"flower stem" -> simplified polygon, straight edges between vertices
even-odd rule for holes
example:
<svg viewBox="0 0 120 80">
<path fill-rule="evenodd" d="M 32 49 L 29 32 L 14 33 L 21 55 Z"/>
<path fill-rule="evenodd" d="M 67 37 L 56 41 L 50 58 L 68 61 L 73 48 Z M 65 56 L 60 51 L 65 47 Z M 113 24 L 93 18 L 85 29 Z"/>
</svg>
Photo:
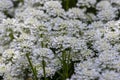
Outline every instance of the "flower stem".
<svg viewBox="0 0 120 80">
<path fill-rule="evenodd" d="M 32 80 L 38 80 L 37 75 L 37 73 L 36 68 L 34 68 L 32 63 L 29 57 L 29 53 L 27 53 L 26 56 L 30 66 L 33 74 L 34 75 L 34 79 Z"/>
<path fill-rule="evenodd" d="M 43 67 L 44 79 L 45 80 L 47 80 L 46 75 L 45 69 L 46 65 L 46 63 L 44 59 L 44 56 L 42 62 Z"/>
</svg>

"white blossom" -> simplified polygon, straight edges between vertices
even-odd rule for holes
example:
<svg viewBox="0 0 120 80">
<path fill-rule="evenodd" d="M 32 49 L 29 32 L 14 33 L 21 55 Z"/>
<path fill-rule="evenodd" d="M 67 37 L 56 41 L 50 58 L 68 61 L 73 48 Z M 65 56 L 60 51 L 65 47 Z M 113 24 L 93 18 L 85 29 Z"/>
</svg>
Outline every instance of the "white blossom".
<svg viewBox="0 0 120 80">
<path fill-rule="evenodd" d="M 78 0 L 77 5 L 78 6 L 85 6 L 90 7 L 95 5 L 96 1 L 97 0 Z"/>
<path fill-rule="evenodd" d="M 7 10 L 13 7 L 13 4 L 11 0 L 0 0 L 0 11 Z"/>
</svg>

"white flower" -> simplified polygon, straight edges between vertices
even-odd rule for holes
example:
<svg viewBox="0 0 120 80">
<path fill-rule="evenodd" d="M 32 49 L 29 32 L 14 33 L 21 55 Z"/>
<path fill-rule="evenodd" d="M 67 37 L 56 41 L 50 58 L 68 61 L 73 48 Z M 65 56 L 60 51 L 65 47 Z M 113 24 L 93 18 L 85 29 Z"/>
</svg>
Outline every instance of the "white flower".
<svg viewBox="0 0 120 80">
<path fill-rule="evenodd" d="M 44 76 L 43 71 L 43 67 L 42 69 L 43 63 L 42 65 L 43 58 L 46 64 L 46 68 L 45 66 L 46 72 L 46 76 L 52 76 L 56 71 L 57 70 L 58 70 L 60 66 L 60 61 L 59 63 L 57 58 L 55 58 L 54 54 L 50 49 L 46 48 L 35 48 L 34 50 L 33 48 L 32 57 L 31 55 L 32 59 L 33 65 L 37 67 L 36 68 L 38 72 L 38 76 L 41 77 L 43 74 Z"/>
<path fill-rule="evenodd" d="M 19 41 L 28 40 L 30 39 L 30 36 L 27 34 L 23 32 L 18 38 L 15 38 Z"/>
<path fill-rule="evenodd" d="M 119 20 L 117 21 L 111 20 L 113 21 L 109 21 L 105 24 L 107 31 L 109 29 L 111 32 L 113 28 L 113 30 L 118 30 L 120 28 L 119 24 Z"/>
<path fill-rule="evenodd" d="M 99 56 L 99 60 L 102 62 L 107 63 L 107 62 L 111 62 L 115 59 L 117 58 L 118 54 L 119 53 L 113 50 L 107 50 L 102 52 L 101 52 Z"/>
<path fill-rule="evenodd" d="M 15 50 L 13 49 L 8 49 L 4 51 L 2 55 L 3 59 L 10 61 L 8 60 L 11 59 L 14 55 Z"/>
<path fill-rule="evenodd" d="M 43 21 L 48 20 L 48 15 L 45 14 L 42 10 L 39 10 L 29 6 L 26 8 L 23 7 L 23 9 L 20 8 L 20 9 L 19 8 L 15 10 L 15 16 L 16 18 L 24 21 L 26 21 L 26 20 L 32 20 L 31 18 L 33 18 L 34 21 L 34 18 L 42 21 L 43 20 Z M 30 19 L 29 19 L 30 18 Z"/>
<path fill-rule="evenodd" d="M 85 9 L 73 8 L 71 10 L 70 8 L 66 14 L 68 17 L 73 19 L 77 18 L 82 19 L 86 19 L 85 11 L 87 11 Z"/>
<path fill-rule="evenodd" d="M 120 44 L 115 44 L 113 48 L 115 50 L 119 52 L 120 50 Z"/>
<path fill-rule="evenodd" d="M 0 0 L 0 11 L 3 10 L 1 11 L 6 10 L 7 10 L 13 7 L 13 4 L 11 0 Z"/>
<path fill-rule="evenodd" d="M 72 37 L 63 36 L 59 36 L 59 37 L 52 38 L 51 43 L 51 47 L 58 49 L 56 48 L 62 48 L 63 50 L 69 48 L 70 48 L 74 51 L 76 51 L 74 52 L 78 51 L 82 49 L 86 49 L 85 41 L 83 40 Z"/>
<path fill-rule="evenodd" d="M 101 52 L 102 51 L 110 50 L 112 47 L 110 44 L 111 43 L 109 43 L 103 39 L 104 40 L 100 40 L 96 41 L 93 45 L 93 48 Z"/>
<path fill-rule="evenodd" d="M 96 64 L 91 60 L 87 60 L 89 61 L 85 61 L 82 63 L 78 63 L 75 67 L 75 73 L 71 78 L 71 80 L 83 80 L 96 79 L 98 76 L 99 78 L 100 73 L 99 75 L 99 69 L 97 68 L 97 64 Z"/>
<path fill-rule="evenodd" d="M 0 76 L 2 76 L 6 71 L 6 65 L 2 63 L 2 65 L 0 62 Z"/>
<path fill-rule="evenodd" d="M 48 9 L 52 9 L 56 8 L 60 9 L 62 6 L 59 1 L 47 1 L 44 5 L 45 8 Z"/>
<path fill-rule="evenodd" d="M 44 7 L 43 7 L 48 15 L 54 17 L 60 16 L 65 17 L 64 13 L 65 15 L 65 12 L 63 8 L 62 10 L 62 6 L 60 2 L 58 1 L 47 1 L 46 3 L 45 1 Z"/>
<path fill-rule="evenodd" d="M 59 8 L 54 8 L 52 9 L 47 9 L 46 12 L 49 16 L 57 17 L 60 16 L 65 17 L 64 13 L 65 15 L 65 12 L 62 8 L 58 9 Z"/>
<path fill-rule="evenodd" d="M 0 14 L 0 22 L 1 24 L 2 20 L 6 18 L 6 17 L 1 11 Z"/>
<path fill-rule="evenodd" d="M 113 8 L 106 8 L 108 9 L 104 9 L 98 12 L 97 16 L 99 20 L 103 20 L 107 21 L 112 20 L 116 17 L 117 11 Z"/>
<path fill-rule="evenodd" d="M 120 74 L 114 71 L 106 71 L 103 73 L 102 74 L 100 78 L 100 80 L 119 80 L 120 78 Z"/>
<path fill-rule="evenodd" d="M 40 6 L 44 4 L 46 2 L 50 0 L 24 0 L 24 5 L 29 6 L 36 6 L 38 4 Z"/>
<path fill-rule="evenodd" d="M 120 29 L 120 20 L 113 22 L 114 26 L 118 29 Z"/>
<path fill-rule="evenodd" d="M 118 42 L 120 37 L 119 38 L 120 32 L 119 27 L 120 29 L 119 22 L 120 21 L 109 21 L 105 26 L 105 31 L 104 38 L 110 41 L 114 42 Z"/>
<path fill-rule="evenodd" d="M 111 4 L 109 1 L 99 1 L 101 2 L 97 3 L 96 7 L 99 11 L 100 10 L 108 9 L 113 6 Z"/>
<path fill-rule="evenodd" d="M 113 39 L 111 40 L 118 39 L 120 34 L 119 31 L 115 31 L 117 32 L 108 32 L 105 34 L 105 38 L 108 38 L 106 39 L 110 40 Z"/>
<path fill-rule="evenodd" d="M 40 57 L 41 61 L 42 59 L 42 57 L 46 57 L 46 58 L 50 59 L 54 58 L 54 54 L 53 53 L 50 49 L 44 48 L 40 48 L 38 49 L 34 49 L 33 52 L 33 56 L 36 57 Z"/>
<path fill-rule="evenodd" d="M 79 38 L 77 37 L 82 37 L 84 34 L 84 29 L 86 29 L 86 24 L 85 24 L 78 20 L 67 20 L 64 22 L 68 25 L 66 25 L 67 27 L 67 31 L 66 31 L 68 36 L 76 37 Z"/>
<path fill-rule="evenodd" d="M 97 21 L 93 22 L 87 27 L 91 28 L 95 28 L 95 29 L 100 28 L 104 28 L 104 25 L 102 21 Z M 98 29 L 98 30 L 99 30 L 100 29 Z"/>
<path fill-rule="evenodd" d="M 78 6 L 85 6 L 89 7 L 94 6 L 97 1 L 95 0 L 78 0 L 77 5 Z"/>
</svg>

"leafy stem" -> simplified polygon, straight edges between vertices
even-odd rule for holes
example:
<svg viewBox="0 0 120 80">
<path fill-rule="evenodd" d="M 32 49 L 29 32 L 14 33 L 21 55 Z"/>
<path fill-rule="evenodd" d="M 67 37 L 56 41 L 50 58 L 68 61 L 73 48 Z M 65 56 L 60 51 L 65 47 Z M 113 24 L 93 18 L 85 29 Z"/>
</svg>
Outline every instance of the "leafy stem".
<svg viewBox="0 0 120 80">
<path fill-rule="evenodd" d="M 46 68 L 46 63 L 44 59 L 44 58 L 43 56 L 42 62 L 43 68 L 44 80 L 47 80 L 46 75 L 45 66 Z"/>
<path fill-rule="evenodd" d="M 63 51 L 62 53 L 62 57 L 60 57 L 62 58 L 58 57 L 62 65 L 62 72 L 58 72 L 58 73 L 62 78 L 62 80 L 64 80 L 68 78 L 69 78 L 70 74 L 69 73 L 71 67 L 70 64 L 71 63 L 70 58 L 71 60 L 70 52 L 68 51 Z"/>
<path fill-rule="evenodd" d="M 29 53 L 27 53 L 26 56 L 30 66 L 33 74 L 34 75 L 34 79 L 32 80 L 38 80 L 37 76 L 37 72 L 36 67 L 34 67 L 29 57 Z"/>
</svg>

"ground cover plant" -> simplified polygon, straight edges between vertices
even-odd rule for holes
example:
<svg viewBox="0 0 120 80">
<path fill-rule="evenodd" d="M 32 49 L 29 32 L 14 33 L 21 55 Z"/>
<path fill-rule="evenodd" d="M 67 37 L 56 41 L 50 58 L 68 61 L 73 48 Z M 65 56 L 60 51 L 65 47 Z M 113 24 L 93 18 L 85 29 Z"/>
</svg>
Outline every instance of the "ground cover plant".
<svg viewBox="0 0 120 80">
<path fill-rule="evenodd" d="M 120 0 L 0 0 L 0 80 L 120 80 Z"/>
</svg>

